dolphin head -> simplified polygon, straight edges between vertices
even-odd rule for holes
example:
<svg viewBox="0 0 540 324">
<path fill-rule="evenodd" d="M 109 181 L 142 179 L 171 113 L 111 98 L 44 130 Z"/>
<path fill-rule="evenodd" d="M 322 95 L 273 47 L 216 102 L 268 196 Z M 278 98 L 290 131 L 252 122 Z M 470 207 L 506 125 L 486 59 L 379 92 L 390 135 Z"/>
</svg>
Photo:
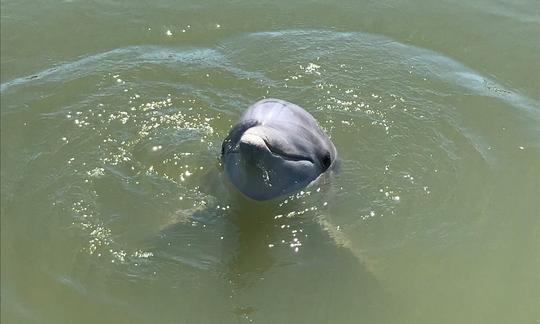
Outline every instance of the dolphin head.
<svg viewBox="0 0 540 324">
<path fill-rule="evenodd" d="M 293 192 L 308 185 L 331 167 L 336 156 L 335 148 L 310 115 L 303 110 L 302 114 L 293 118 L 275 115 L 271 118 L 262 118 L 260 113 L 254 116 L 249 114 L 232 128 L 222 147 L 222 159 L 226 175 L 235 186 L 245 195 L 256 200 L 267 200 Z M 309 118 L 308 122 L 298 116 Z"/>
</svg>

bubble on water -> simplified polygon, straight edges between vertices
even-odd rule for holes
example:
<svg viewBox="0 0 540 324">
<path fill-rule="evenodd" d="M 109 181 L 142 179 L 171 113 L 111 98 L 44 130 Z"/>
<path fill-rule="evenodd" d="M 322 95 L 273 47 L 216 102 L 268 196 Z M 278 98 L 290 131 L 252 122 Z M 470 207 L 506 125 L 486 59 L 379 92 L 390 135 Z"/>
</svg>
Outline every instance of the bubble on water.
<svg viewBox="0 0 540 324">
<path fill-rule="evenodd" d="M 173 34 L 171 30 L 167 30 L 166 33 L 167 36 L 172 36 Z"/>
</svg>

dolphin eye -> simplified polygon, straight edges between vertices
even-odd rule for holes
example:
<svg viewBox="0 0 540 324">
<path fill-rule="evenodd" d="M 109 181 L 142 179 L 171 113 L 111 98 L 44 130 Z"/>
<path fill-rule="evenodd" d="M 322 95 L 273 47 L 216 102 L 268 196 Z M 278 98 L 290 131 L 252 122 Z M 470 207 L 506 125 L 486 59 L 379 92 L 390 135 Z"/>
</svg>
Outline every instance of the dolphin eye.
<svg viewBox="0 0 540 324">
<path fill-rule="evenodd" d="M 326 152 L 322 158 L 321 160 L 321 164 L 323 172 L 327 170 L 330 166 L 332 161 L 331 160 L 330 153 L 328 152 Z"/>
</svg>

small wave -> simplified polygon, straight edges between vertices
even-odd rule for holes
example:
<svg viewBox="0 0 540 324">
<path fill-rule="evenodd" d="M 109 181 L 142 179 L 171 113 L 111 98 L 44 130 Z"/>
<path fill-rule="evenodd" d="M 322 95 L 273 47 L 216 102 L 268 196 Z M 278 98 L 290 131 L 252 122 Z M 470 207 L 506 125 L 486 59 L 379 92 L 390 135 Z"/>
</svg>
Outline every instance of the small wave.
<svg viewBox="0 0 540 324">
<path fill-rule="evenodd" d="M 405 64 L 414 67 L 416 73 L 421 73 L 428 77 L 434 77 L 458 87 L 467 89 L 478 95 L 493 97 L 504 101 L 512 106 L 530 112 L 535 118 L 540 119 L 540 104 L 534 100 L 504 86 L 457 61 L 442 54 L 430 50 L 399 42 L 384 36 L 358 32 L 338 32 L 322 30 L 292 30 L 260 32 L 248 35 L 249 38 L 266 40 L 271 39 L 276 39 L 283 42 L 287 42 L 296 47 L 301 46 L 304 51 L 306 46 L 331 48 L 339 53 L 343 47 L 352 56 L 365 56 L 367 52 L 371 52 L 379 60 L 385 60 L 389 67 L 396 67 L 396 63 Z M 374 59 L 373 64 L 380 64 Z"/>
<path fill-rule="evenodd" d="M 67 82 L 87 76 L 99 73 L 117 73 L 135 68 L 142 64 L 157 64 L 172 67 L 176 69 L 192 66 L 196 69 L 206 68 L 210 69 L 221 68 L 240 78 L 251 78 L 264 81 L 269 84 L 274 83 L 261 73 L 246 71 L 232 65 L 219 51 L 209 48 L 174 48 L 149 45 L 147 46 L 133 46 L 111 50 L 106 52 L 90 55 L 71 62 L 63 63 L 29 75 L 16 78 L 5 82 L 0 85 L 0 93 L 4 93 L 15 87 L 24 86 L 41 82 Z"/>
<path fill-rule="evenodd" d="M 245 48 L 253 45 L 248 42 L 262 42 L 277 41 L 289 44 L 290 49 L 277 49 L 275 55 L 288 52 L 295 53 L 295 48 L 301 48 L 304 52 L 311 47 L 315 53 L 317 48 L 325 48 L 331 50 L 336 57 L 345 51 L 347 55 L 364 56 L 371 54 L 373 64 L 378 66 L 377 58 L 392 67 L 399 63 L 414 66 L 416 72 L 430 77 L 434 77 L 458 87 L 468 89 L 476 94 L 500 99 L 515 107 L 528 111 L 536 118 L 540 119 L 540 104 L 534 100 L 512 90 L 450 58 L 433 51 L 402 43 L 384 36 L 359 32 L 339 32 L 323 30 L 293 29 L 288 30 L 260 32 L 245 34 L 222 41 L 216 48 L 174 48 L 150 45 L 125 47 L 87 56 L 77 60 L 61 64 L 30 75 L 13 79 L 0 85 L 0 92 L 3 93 L 16 86 L 23 86 L 31 83 L 51 81 L 64 82 L 100 72 L 120 72 L 146 63 L 185 68 L 191 66 L 197 69 L 205 68 L 222 68 L 239 78 L 250 78 L 264 82 L 265 86 L 276 85 L 276 81 L 269 78 L 261 71 L 251 71 L 240 68 L 232 60 L 239 51 L 247 52 Z"/>
</svg>

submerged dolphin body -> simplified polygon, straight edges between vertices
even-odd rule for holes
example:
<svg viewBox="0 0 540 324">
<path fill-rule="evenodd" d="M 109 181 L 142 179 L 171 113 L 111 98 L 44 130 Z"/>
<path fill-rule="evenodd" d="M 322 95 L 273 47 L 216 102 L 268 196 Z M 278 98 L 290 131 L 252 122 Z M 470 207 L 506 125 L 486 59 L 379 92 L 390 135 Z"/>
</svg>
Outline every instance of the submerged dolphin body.
<svg viewBox="0 0 540 324">
<path fill-rule="evenodd" d="M 277 99 L 264 99 L 250 106 L 237 123 L 230 131 L 222 146 L 221 156 L 227 178 L 245 195 L 256 200 L 269 200 L 295 191 L 308 185 L 333 166 L 338 154 L 334 145 L 318 125 L 314 117 L 300 107 L 289 102 Z"/>
</svg>

